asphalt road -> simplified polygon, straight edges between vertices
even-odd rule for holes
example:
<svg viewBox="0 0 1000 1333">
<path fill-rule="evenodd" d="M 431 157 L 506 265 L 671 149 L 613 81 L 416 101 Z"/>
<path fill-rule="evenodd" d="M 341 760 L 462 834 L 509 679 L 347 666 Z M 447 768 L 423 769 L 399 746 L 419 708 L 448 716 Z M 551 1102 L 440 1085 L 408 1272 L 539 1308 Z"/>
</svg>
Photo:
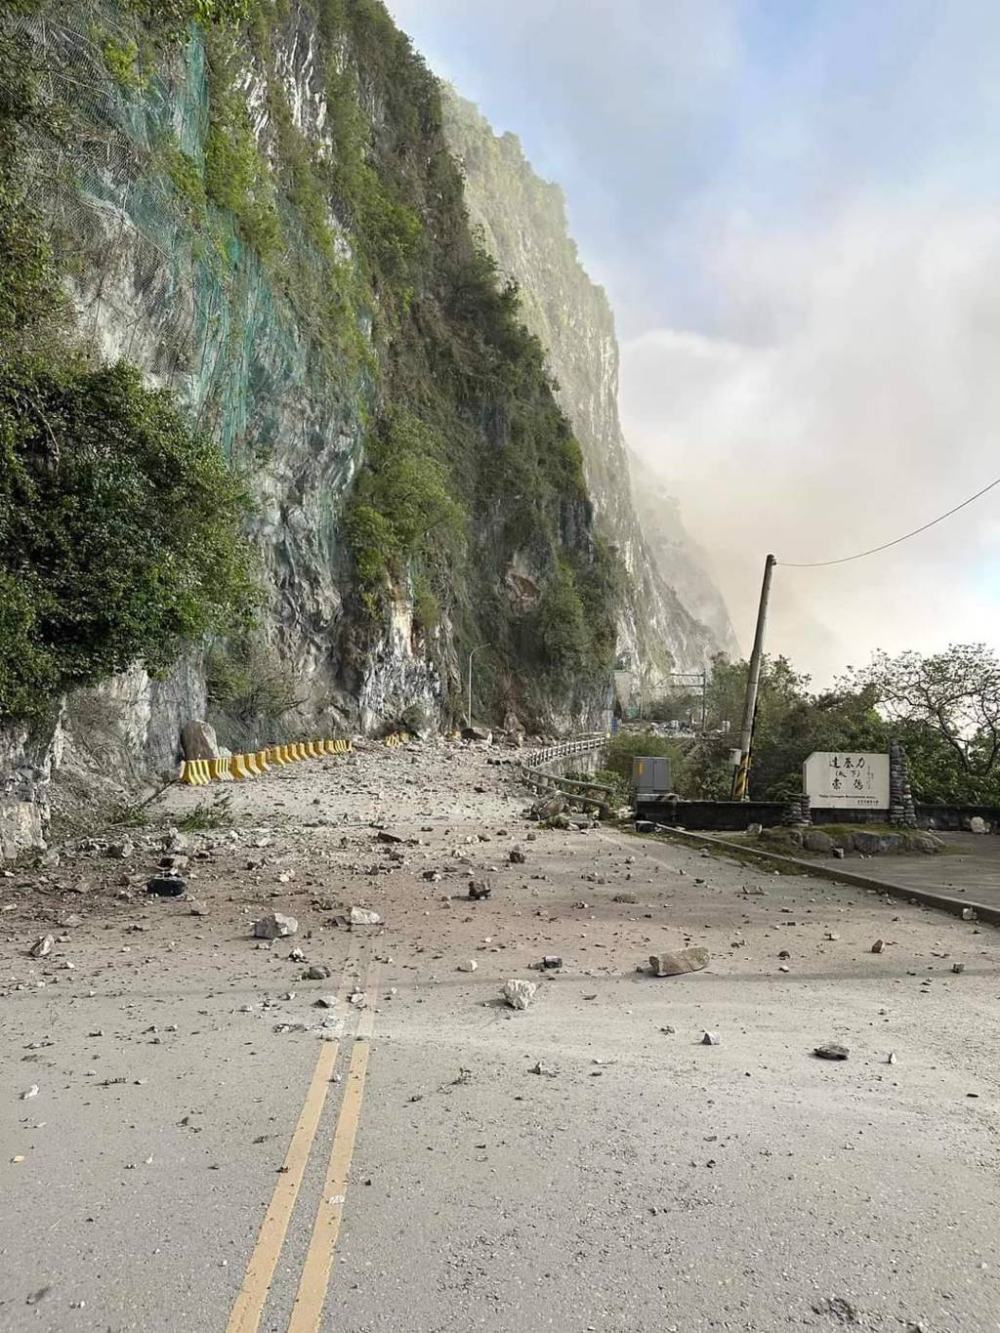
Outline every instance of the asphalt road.
<svg viewBox="0 0 1000 1333">
<path fill-rule="evenodd" d="M 966 833 L 938 832 L 937 836 L 945 842 L 948 855 L 895 858 L 867 861 L 863 873 L 882 874 L 905 886 L 936 892 L 1000 909 L 1000 836 Z"/>
<path fill-rule="evenodd" d="M 128 858 L 67 850 L 59 867 L 1 883 L 0 1327 L 13 1333 L 253 1333 L 458 1333 L 468 1329 L 624 1333 L 865 1329 L 1000 1330 L 997 1125 L 998 932 L 827 882 L 770 874 L 613 831 L 527 833 L 524 793 L 483 753 L 431 745 L 290 768 L 234 792 L 223 827 L 188 836 L 190 887 L 206 914 L 143 893 L 163 828 L 141 831 Z M 652 952 L 689 942 L 711 949 L 708 971 L 660 980 L 635 969 Z M 249 924 L 273 908 L 299 918 L 296 937 L 257 948 Z M 514 1013 L 498 997 L 509 976 L 539 983 L 532 1006 Z M 335 921 L 358 903 L 381 913 L 385 929 L 349 931 Z M 166 825 L 207 798 L 176 789 L 156 817 Z M 835 1039 L 851 1049 L 844 1063 L 816 1060 L 813 1046 Z M 24 953 L 47 930 L 57 938 L 44 960 Z M 489 900 L 468 902 L 469 877 L 492 884 Z M 530 966 L 552 952 L 565 960 L 557 975 Z M 308 965 L 329 966 L 330 979 L 303 980 Z M 379 843 L 374 821 L 408 841 Z"/>
</svg>

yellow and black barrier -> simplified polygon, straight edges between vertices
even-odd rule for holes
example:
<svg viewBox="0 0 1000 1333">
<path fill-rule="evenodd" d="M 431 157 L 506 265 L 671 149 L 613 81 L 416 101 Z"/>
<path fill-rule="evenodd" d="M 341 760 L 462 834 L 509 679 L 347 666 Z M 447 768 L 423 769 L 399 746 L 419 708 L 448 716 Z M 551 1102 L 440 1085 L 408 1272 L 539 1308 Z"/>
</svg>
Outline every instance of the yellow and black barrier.
<svg viewBox="0 0 1000 1333">
<path fill-rule="evenodd" d="M 259 776 L 276 767 L 283 767 L 303 759 L 316 759 L 353 753 L 353 743 L 347 738 L 326 738 L 324 739 L 275 745 L 259 750 L 211 760 L 187 760 L 182 763 L 179 782 L 185 785 L 197 786 L 206 785 L 213 781 L 234 782 L 246 781 Z M 391 737 L 392 744 L 402 744 L 406 737 Z"/>
</svg>

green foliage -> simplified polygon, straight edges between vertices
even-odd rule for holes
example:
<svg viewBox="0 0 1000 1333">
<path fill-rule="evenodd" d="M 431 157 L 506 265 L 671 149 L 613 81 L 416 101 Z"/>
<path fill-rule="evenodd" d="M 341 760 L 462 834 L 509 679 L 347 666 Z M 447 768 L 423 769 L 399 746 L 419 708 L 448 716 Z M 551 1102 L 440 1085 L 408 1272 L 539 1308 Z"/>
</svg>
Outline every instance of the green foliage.
<svg viewBox="0 0 1000 1333">
<path fill-rule="evenodd" d="M 262 725 L 266 728 L 279 721 L 302 701 L 299 697 L 295 675 L 273 649 L 256 640 L 243 639 L 225 647 L 216 644 L 206 657 L 206 674 L 209 703 L 245 729 L 257 729 Z"/>
<path fill-rule="evenodd" d="M 39 610 L 26 582 L 0 569 L 0 716 L 29 717 L 36 713 L 41 702 L 50 699 L 58 692 L 59 678 L 56 664 L 49 655 L 36 651 L 39 628 Z"/>
<path fill-rule="evenodd" d="M 262 0 L 123 0 L 123 7 L 145 21 L 163 28 L 173 37 L 179 36 L 191 23 L 195 22 L 207 27 L 216 26 L 234 26 L 252 16 Z"/>
<path fill-rule="evenodd" d="M 624 569 L 605 542 L 599 538 L 595 540 L 594 552 L 590 561 L 576 560 L 576 580 L 590 641 L 589 658 L 591 673 L 607 679 L 612 669 L 617 643 L 617 625 L 616 614 L 624 596 Z"/>
<path fill-rule="evenodd" d="M 750 778 L 751 799 L 780 800 L 801 790 L 801 765 L 812 751 L 886 751 L 894 738 L 906 748 L 911 785 L 916 799 L 925 803 L 1000 804 L 1000 664 L 991 650 L 981 645 L 960 645 L 926 657 L 908 651 L 894 658 L 879 654 L 870 667 L 849 673 L 833 690 L 812 694 L 808 677 L 800 675 L 784 657 L 763 660 Z M 729 734 L 710 736 L 701 742 L 685 774 L 684 795 L 729 798 L 732 772 L 726 761 L 729 749 L 737 743 L 748 669 L 746 663 L 716 660 L 708 689 L 708 731 L 716 731 L 724 720 L 732 724 Z"/>
<path fill-rule="evenodd" d="M 413 617 L 415 626 L 424 633 L 429 633 L 436 629 L 439 623 L 441 613 L 440 602 L 426 574 L 417 574 L 413 581 Z"/>
<path fill-rule="evenodd" d="M 136 829 L 149 827 L 150 819 L 145 807 L 145 803 L 140 803 L 125 801 L 114 805 L 107 811 L 106 822 L 109 827 L 117 829 Z"/>
<path fill-rule="evenodd" d="M 0 714 L 35 712 L 29 696 L 38 680 L 60 689 L 91 683 L 139 661 L 154 672 L 168 667 L 184 642 L 199 639 L 206 631 L 235 625 L 250 613 L 251 587 L 249 554 L 238 533 L 247 498 L 216 448 L 191 430 L 166 393 L 144 389 L 138 372 L 124 364 L 96 368 L 66 355 L 55 364 L 29 360 L 6 365 L 0 373 L 0 545 L 5 589 L 16 579 L 20 592 L 5 603 L 27 648 L 6 666 L 8 690 L 0 699 Z"/>
<path fill-rule="evenodd" d="M 330 223 L 330 210 L 328 170 L 320 159 L 315 148 L 296 126 L 284 87 L 272 80 L 267 89 L 268 108 L 277 136 L 276 164 L 287 201 L 292 207 L 311 245 L 327 264 L 334 259 L 334 236 Z"/>
<path fill-rule="evenodd" d="M 113 81 L 123 92 L 132 93 L 140 91 L 146 86 L 147 80 L 138 67 L 139 49 L 135 41 L 131 40 L 122 45 L 107 38 L 102 44 L 102 51 L 108 71 Z"/>
<path fill-rule="evenodd" d="M 671 693 L 659 698 L 643 702 L 642 717 L 651 722 L 665 723 L 674 721 L 687 722 L 696 714 L 700 714 L 701 702 L 700 691 L 688 693 L 684 692 Z"/>
<path fill-rule="evenodd" d="M 232 213 L 243 238 L 264 259 L 274 256 L 282 247 L 283 239 L 272 176 L 260 152 L 244 97 L 234 86 L 231 65 L 234 58 L 229 46 L 219 41 L 212 46 L 209 125 L 205 148 L 204 187 L 208 200 Z"/>
<path fill-rule="evenodd" d="M 750 799 L 779 800 L 801 791 L 801 765 L 813 750 L 838 750 L 885 751 L 891 734 L 875 709 L 871 691 L 834 690 L 814 695 L 809 692 L 809 678 L 797 673 L 786 657 L 764 658 L 762 664 L 750 775 Z M 744 704 L 748 667 L 747 662 L 729 662 L 720 657 L 714 661 L 707 692 L 707 721 L 709 733 L 717 732 L 724 722 L 731 723 L 728 734 L 710 736 L 702 741 L 686 772 L 684 796 L 729 799 L 733 773 L 727 762 L 730 749 L 737 745 Z"/>
<path fill-rule="evenodd" d="M 32 50 L 25 39 L 0 25 L 0 358 L 12 351 L 15 338 L 23 341 L 36 336 L 39 330 L 53 324 L 60 316 L 64 303 L 44 228 L 36 210 L 27 202 L 20 156 L 22 137 L 27 127 L 46 128 L 47 110 L 39 98 Z"/>
<path fill-rule="evenodd" d="M 413 147 L 436 95 L 425 70 L 404 34 L 397 30 L 382 5 L 371 0 L 320 0 L 320 25 L 330 45 L 348 40 L 353 60 L 332 63 L 328 71 L 327 97 L 334 150 L 331 191 L 342 217 L 355 236 L 371 279 L 390 301 L 408 304 L 409 280 L 417 263 L 425 254 L 425 234 L 414 199 L 406 199 L 412 167 L 400 173 L 403 155 Z M 394 141 L 385 153 L 372 153 L 372 126 L 361 107 L 369 103 L 367 91 L 373 84 L 386 99 L 385 120 Z"/>
<path fill-rule="evenodd" d="M 568 771 L 563 775 L 564 779 L 585 784 L 596 784 L 611 789 L 617 799 L 623 799 L 627 792 L 628 786 L 619 773 L 612 769 L 602 769 L 592 773 L 581 771 Z"/>
<path fill-rule="evenodd" d="M 176 827 L 182 832 L 200 832 L 232 826 L 233 816 L 231 808 L 232 794 L 228 792 L 217 797 L 211 802 L 203 802 L 176 819 Z"/>
<path fill-rule="evenodd" d="M 363 596 L 372 612 L 392 583 L 400 583 L 414 564 L 434 567 L 460 558 L 465 531 L 465 516 L 452 494 L 452 478 L 438 439 L 426 424 L 402 408 L 390 408 L 381 418 L 370 436 L 365 467 L 355 488 L 346 517 L 346 530 Z M 440 610 L 425 573 L 417 573 L 416 592 L 420 597 L 416 615 L 425 629 L 436 623 Z"/>
<path fill-rule="evenodd" d="M 583 603 L 576 586 L 576 582 L 572 568 L 564 562 L 560 562 L 554 578 L 548 584 L 539 607 L 537 622 L 541 655 L 551 672 L 562 679 L 580 674 L 587 664 L 590 639 L 585 619 Z"/>
<path fill-rule="evenodd" d="M 205 223 L 207 196 L 202 167 L 194 158 L 183 152 L 177 143 L 170 143 L 164 151 L 164 166 L 175 188 L 185 201 L 192 221 L 199 223 Z"/>
<path fill-rule="evenodd" d="M 651 732 L 630 732 L 620 732 L 610 739 L 607 750 L 608 768 L 622 785 L 630 788 L 632 780 L 632 761 L 635 756 L 665 757 L 670 758 L 674 788 L 678 790 L 682 786 L 687 761 L 683 752 L 675 742 Z"/>
<path fill-rule="evenodd" d="M 193 431 L 166 392 L 146 390 L 137 371 L 124 364 L 100 366 L 75 353 L 61 330 L 62 295 L 42 220 L 25 201 L 20 149 L 25 125 L 44 128 L 47 110 L 38 97 L 30 47 L 0 28 L 0 632 L 0 717 L 32 718 L 47 713 L 54 695 L 141 662 L 154 672 L 168 667 L 183 643 L 245 620 L 252 604 L 250 561 L 239 531 L 247 496 L 215 446 Z"/>
<path fill-rule="evenodd" d="M 927 656 L 909 650 L 894 657 L 884 653 L 876 654 L 870 667 L 851 671 L 840 686 L 868 692 L 907 748 L 913 789 L 922 800 L 1000 805 L 1000 661 L 995 651 L 984 644 L 960 644 Z"/>
<path fill-rule="evenodd" d="M 344 527 L 345 535 L 354 559 L 356 572 L 365 604 L 374 616 L 380 605 L 379 596 L 388 589 L 390 570 L 398 555 L 395 532 L 390 520 L 371 505 L 354 498 L 346 513 Z"/>
</svg>

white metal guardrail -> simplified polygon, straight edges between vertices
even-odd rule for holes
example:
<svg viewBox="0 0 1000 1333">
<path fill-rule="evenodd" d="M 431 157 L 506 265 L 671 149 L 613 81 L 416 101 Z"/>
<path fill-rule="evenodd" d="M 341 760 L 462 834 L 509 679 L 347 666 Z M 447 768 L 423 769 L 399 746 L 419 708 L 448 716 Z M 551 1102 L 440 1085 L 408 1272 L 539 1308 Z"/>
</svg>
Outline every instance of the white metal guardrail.
<svg viewBox="0 0 1000 1333">
<path fill-rule="evenodd" d="M 607 744 L 608 736 L 601 734 L 594 735 L 556 744 L 530 753 L 522 763 L 522 767 L 536 768 L 545 763 L 583 753 L 588 753 L 601 748 Z"/>
<path fill-rule="evenodd" d="M 519 766 L 522 778 L 533 790 L 546 790 L 560 793 L 571 801 L 597 808 L 600 814 L 607 815 L 610 811 L 610 804 L 616 794 L 612 787 L 582 779 L 573 779 L 546 771 L 546 765 L 578 755 L 592 753 L 605 747 L 609 738 L 605 735 L 596 734 L 542 748 L 529 754 Z"/>
</svg>

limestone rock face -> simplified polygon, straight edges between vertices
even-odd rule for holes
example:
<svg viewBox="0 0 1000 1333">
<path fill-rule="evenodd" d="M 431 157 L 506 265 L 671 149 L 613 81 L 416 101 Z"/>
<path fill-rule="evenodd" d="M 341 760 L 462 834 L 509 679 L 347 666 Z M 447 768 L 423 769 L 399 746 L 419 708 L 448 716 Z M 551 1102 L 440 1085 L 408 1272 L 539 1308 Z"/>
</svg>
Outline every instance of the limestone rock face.
<svg viewBox="0 0 1000 1333">
<path fill-rule="evenodd" d="M 518 284 L 526 324 L 541 341 L 558 385 L 558 396 L 581 444 L 587 481 L 602 533 L 617 547 L 632 579 L 619 622 L 619 653 L 638 665 L 657 666 L 665 645 L 677 670 L 701 670 L 716 652 L 739 652 L 723 598 L 704 569 L 704 556 L 685 533 L 675 502 L 629 452 L 618 416 L 619 354 L 613 313 L 605 293 L 585 272 L 569 231 L 561 188 L 540 178 L 524 156 L 519 140 L 512 134 L 497 135 L 472 103 L 445 89 L 445 132 L 466 176 L 466 203 L 491 255 Z"/>
<path fill-rule="evenodd" d="M 27 728 L 0 729 L 0 860 L 15 857 L 25 851 L 45 849 L 45 825 L 49 812 L 49 791 L 54 753 L 53 748 L 45 742 L 39 743 Z"/>
<path fill-rule="evenodd" d="M 54 104 L 70 113 L 73 170 L 65 170 L 65 144 L 32 138 L 30 197 L 56 236 L 73 238 L 64 283 L 83 354 L 109 362 L 125 358 L 154 386 L 170 391 L 248 479 L 253 503 L 246 534 L 263 570 L 264 596 L 256 632 L 293 684 L 289 735 L 372 730 L 417 709 L 436 726 L 453 716 L 470 644 L 497 642 L 476 620 L 502 625 L 510 681 L 558 679 L 535 669 L 539 637 L 532 628 L 572 569 L 592 606 L 610 607 L 611 565 L 595 530 L 592 500 L 573 469 L 567 433 L 530 348 L 508 353 L 532 361 L 540 384 L 528 394 L 517 371 L 508 404 L 484 370 L 494 331 L 485 289 L 465 308 L 473 251 L 458 182 L 434 108 L 437 92 L 421 62 L 404 54 L 392 96 L 361 26 L 302 0 L 279 5 L 264 48 L 251 22 L 213 31 L 208 18 L 176 35 L 156 28 L 159 6 L 115 6 L 122 39 L 151 64 L 135 87 L 122 88 L 92 33 L 103 8 L 92 0 L 44 0 L 11 20 L 36 48 Z M 199 758 L 258 745 L 265 729 L 248 722 L 245 735 L 226 734 L 210 693 L 205 654 L 197 647 L 169 673 L 153 680 L 139 665 L 87 692 L 92 718 L 75 718 L 71 695 L 62 724 L 37 745 L 11 733 L 0 737 L 0 841 L 4 854 L 41 843 L 48 814 L 44 791 L 54 767 L 84 782 L 136 783 L 176 772 L 184 723 L 202 718 L 219 728 L 215 750 L 207 733 L 188 741 Z M 374 611 L 363 601 L 345 517 L 356 484 L 374 458 L 373 435 L 386 411 L 434 400 L 433 420 L 453 423 L 471 531 L 465 554 L 432 589 L 417 587 L 419 561 L 394 571 Z M 405 261 L 414 270 L 392 276 L 371 259 L 385 238 L 330 184 L 334 156 L 354 151 L 339 136 L 331 89 L 356 100 L 365 161 L 375 161 L 423 239 Z M 211 193 L 208 160 L 214 115 L 224 104 L 228 78 L 247 117 L 242 142 L 263 182 L 253 207 L 273 204 L 280 257 L 256 240 L 245 209 Z M 517 715 L 529 730 L 603 728 L 612 696 L 604 661 L 569 667 L 539 702 L 510 693 Z M 608 361 L 595 382 L 594 424 L 586 444 L 589 479 L 609 515 L 621 499 L 621 445 L 598 425 L 617 369 Z M 400 370 L 393 362 L 433 327 L 445 346 L 470 350 L 462 383 L 427 369 L 449 360 L 439 352 Z M 545 481 L 529 497 L 493 466 L 513 444 L 511 421 L 525 411 L 532 420 L 519 428 L 525 475 Z M 305 162 L 316 162 L 319 196 L 307 209 L 291 179 Z M 587 343 L 587 356 L 614 357 L 603 332 Z M 484 686 L 475 707 L 504 710 Z M 397 404 L 396 385 L 421 383 Z M 316 256 L 316 264 L 293 271 L 300 255 Z M 477 665 L 484 681 L 490 678 L 486 653 Z"/>
</svg>

